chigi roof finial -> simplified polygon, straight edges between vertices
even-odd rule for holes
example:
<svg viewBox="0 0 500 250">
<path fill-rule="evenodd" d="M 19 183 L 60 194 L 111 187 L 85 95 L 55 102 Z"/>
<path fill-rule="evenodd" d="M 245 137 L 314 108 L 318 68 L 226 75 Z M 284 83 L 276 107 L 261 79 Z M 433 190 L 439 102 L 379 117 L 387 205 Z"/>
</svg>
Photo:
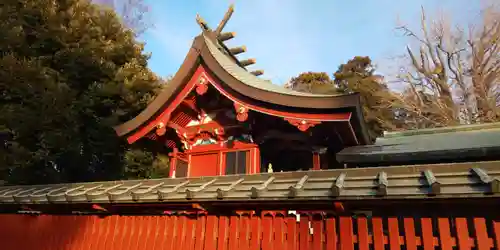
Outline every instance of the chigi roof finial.
<svg viewBox="0 0 500 250">
<path fill-rule="evenodd" d="M 217 27 L 215 31 L 216 35 L 219 36 L 225 26 L 231 17 L 234 11 L 234 4 L 231 4 L 228 9 L 228 10 L 221 21 Z"/>
<path fill-rule="evenodd" d="M 236 36 L 236 32 L 223 32 L 224 28 L 230 19 L 234 11 L 234 4 L 230 4 L 230 5 L 223 18 L 215 30 L 211 29 L 206 21 L 197 13 L 196 20 L 198 24 L 204 32 L 209 32 L 213 34 L 213 38 L 217 40 L 218 44 L 222 47 L 224 47 L 220 50 L 224 50 L 226 54 L 230 56 L 232 60 L 236 62 L 238 65 L 246 70 L 248 66 L 255 64 L 256 60 L 253 58 L 244 60 L 240 60 L 235 56 L 242 54 L 247 51 L 246 46 L 242 46 L 231 48 L 227 48 L 224 42 L 228 41 Z M 256 76 L 264 75 L 264 70 L 255 70 L 250 72 L 252 74 Z"/>
</svg>

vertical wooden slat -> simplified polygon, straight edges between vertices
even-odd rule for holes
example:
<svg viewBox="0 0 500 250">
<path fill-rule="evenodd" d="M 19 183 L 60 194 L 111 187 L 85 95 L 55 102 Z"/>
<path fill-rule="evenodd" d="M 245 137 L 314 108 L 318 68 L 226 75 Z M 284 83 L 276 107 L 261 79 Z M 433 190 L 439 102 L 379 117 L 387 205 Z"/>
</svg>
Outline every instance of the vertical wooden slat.
<svg viewBox="0 0 500 250">
<path fill-rule="evenodd" d="M 383 223 L 381 218 L 372 218 L 373 234 L 373 242 L 374 250 L 384 250 L 385 248 L 385 244 L 383 228 Z"/>
<path fill-rule="evenodd" d="M 149 247 L 153 241 L 153 238 L 151 237 L 153 233 L 153 226 L 156 226 L 153 221 L 152 216 L 144 216 L 143 225 L 143 232 L 140 240 L 138 245 L 138 249 L 151 249 L 151 247 Z"/>
<path fill-rule="evenodd" d="M 13 217 L 13 222 L 14 220 L 15 224 L 9 224 L 10 229 L 12 232 L 11 238 L 6 238 L 10 241 L 15 242 L 15 245 L 16 249 L 27 249 L 27 242 L 26 241 L 30 239 L 26 237 L 28 236 L 24 230 L 28 229 L 26 224 L 28 217 L 27 215 L 18 215 L 17 217 Z M 0 241 L 2 238 L 2 236 L 0 236 Z"/>
<path fill-rule="evenodd" d="M 404 218 L 404 229 L 405 237 L 406 249 L 409 250 L 417 250 L 417 238 L 415 232 L 415 226 L 414 219 L 412 218 Z"/>
<path fill-rule="evenodd" d="M 176 249 L 178 248 L 177 236 L 179 224 L 180 224 L 178 216 L 174 215 L 171 215 L 169 221 L 170 222 L 167 227 L 165 239 L 165 244 L 164 248 L 167 250 Z"/>
<path fill-rule="evenodd" d="M 84 225 L 82 225 L 82 217 L 80 216 L 71 216 L 71 220 L 68 222 L 71 224 L 72 232 L 72 237 L 69 237 L 69 238 L 64 249 L 69 250 L 73 250 L 77 246 L 78 242 L 80 239 L 83 232 Z"/>
<path fill-rule="evenodd" d="M 476 243 L 477 249 L 480 250 L 488 250 L 492 247 L 491 240 L 488 235 L 487 229 L 486 222 L 484 218 L 474 218 L 473 221 L 475 229 Z"/>
<path fill-rule="evenodd" d="M 67 242 L 66 240 L 65 250 L 75 250 L 78 244 L 78 240 L 79 242 L 83 233 L 83 225 L 81 225 L 81 216 L 76 216 L 72 215 L 70 220 L 69 223 L 71 223 L 71 228 L 74 230 L 70 238 L 69 236 Z M 36 229 L 30 222 L 31 226 L 32 227 L 28 230 L 29 234 L 35 234 Z M 31 240 L 35 239 L 34 238 L 30 238 L 30 242 L 27 244 L 31 245 L 32 244 Z M 75 230 L 73 229 L 77 228 L 80 230 Z M 32 246 L 31 249 L 33 248 Z"/>
<path fill-rule="evenodd" d="M 129 243 L 126 247 L 126 249 L 132 250 L 137 248 L 139 237 L 139 236 L 141 233 L 142 227 L 141 229 L 141 224 L 142 218 L 139 216 L 129 216 L 131 221 L 131 228 L 130 233 L 128 237 L 130 237 L 130 239 Z"/>
<path fill-rule="evenodd" d="M 251 238 L 250 249 L 260 249 L 261 247 L 261 241 L 262 233 L 261 220 L 259 216 L 251 216 Z"/>
<path fill-rule="evenodd" d="M 80 225 L 80 229 L 81 233 L 76 245 L 74 248 L 76 250 L 83 250 L 87 249 L 88 242 L 91 234 L 92 232 L 92 216 L 81 216 L 82 220 L 82 225 Z"/>
<path fill-rule="evenodd" d="M 111 233 L 108 240 L 109 244 L 109 248 L 105 248 L 108 249 L 116 249 L 117 244 L 118 242 L 117 241 L 121 239 L 119 238 L 121 234 L 120 231 L 123 229 L 119 226 L 121 226 L 121 219 L 120 217 L 115 215 L 114 217 L 113 215 L 113 221 L 111 229 Z"/>
<path fill-rule="evenodd" d="M 369 238 L 368 223 L 367 218 L 362 217 L 357 219 L 357 233 L 359 250 L 369 250 Z"/>
<path fill-rule="evenodd" d="M 12 250 L 16 249 L 16 250 L 23 246 L 22 240 L 23 241 L 24 241 L 24 237 L 23 237 L 25 233 L 23 229 L 24 229 L 24 224 L 20 223 L 21 219 L 25 218 L 27 215 L 12 215 L 10 218 L 11 223 L 8 224 L 9 229 L 12 231 L 10 237 L 6 239 L 8 239 L 12 242 L 11 247 Z M 53 245 L 51 246 L 55 246 L 55 245 L 60 242 L 58 241 L 60 237 L 57 237 L 60 235 L 55 232 L 57 230 L 54 230 L 55 224 L 54 225 L 51 229 L 52 232 L 55 236 L 55 241 L 53 241 Z M 58 218 L 58 225 L 61 225 L 61 218 Z"/>
<path fill-rule="evenodd" d="M 90 216 L 75 216 L 74 224 L 75 225 L 73 226 L 78 228 L 77 232 L 75 236 L 70 244 L 70 247 L 66 249 L 75 250 L 80 250 L 84 249 L 86 241 L 86 238 L 88 238 L 89 231 L 89 224 Z M 37 232 L 37 241 L 41 241 L 42 240 L 40 237 L 40 233 L 38 233 Z M 42 229 L 41 228 L 37 228 L 38 232 Z"/>
<path fill-rule="evenodd" d="M 231 250 L 238 250 L 238 244 L 239 224 L 239 219 L 237 215 L 231 215 L 229 221 L 229 245 L 228 249 Z"/>
<path fill-rule="evenodd" d="M 340 249 L 343 250 L 354 250 L 354 242 L 353 227 L 352 218 L 350 217 L 340 217 L 339 221 L 340 229 Z"/>
<path fill-rule="evenodd" d="M 280 250 L 284 249 L 285 245 L 284 239 L 285 237 L 285 220 L 283 215 L 281 214 L 277 214 L 274 218 L 273 226 L 274 230 L 274 238 L 273 242 L 274 246 L 274 250 Z"/>
<path fill-rule="evenodd" d="M 398 219 L 396 218 L 388 218 L 389 241 L 390 249 L 391 250 L 400 250 L 401 248 L 400 236 L 399 231 L 399 226 Z"/>
<path fill-rule="evenodd" d="M 109 217 L 105 217 L 100 220 L 100 225 L 99 223 L 100 230 L 99 241 L 96 248 L 94 249 L 98 250 L 105 249 L 106 239 L 107 241 L 107 235 L 109 232 L 109 226 L 110 222 Z"/>
<path fill-rule="evenodd" d="M 220 216 L 219 218 L 219 222 L 218 229 L 219 227 L 218 237 L 217 250 L 227 250 L 228 240 L 228 223 L 229 221 L 227 217 L 225 216 Z"/>
<path fill-rule="evenodd" d="M 75 216 L 69 215 L 71 216 L 64 216 L 64 220 L 61 224 L 65 226 L 62 226 L 68 230 L 64 233 L 60 234 L 61 240 L 59 240 L 59 246 L 58 244 L 59 249 L 71 249 L 71 245 L 79 232 L 74 230 L 75 228 Z M 23 248 L 27 242 L 23 242 Z M 32 232 L 28 231 L 28 235 Z M 24 236 L 27 236 L 25 231 Z M 25 241 L 30 239 L 25 238 Z M 25 225 L 28 224 L 27 222 Z"/>
<path fill-rule="evenodd" d="M 320 250 L 323 249 L 323 233 L 324 235 L 323 228 L 323 220 L 322 216 L 318 215 L 313 217 L 312 227 L 313 229 L 313 240 L 312 249 L 316 249 Z"/>
<path fill-rule="evenodd" d="M 132 233 L 133 235 L 134 225 L 133 216 L 124 216 L 123 218 L 125 221 L 125 227 L 121 230 L 123 230 L 121 237 L 121 249 L 128 249 L 130 248 Z"/>
<path fill-rule="evenodd" d="M 158 230 L 159 230 L 161 226 L 159 222 L 159 216 L 149 216 L 149 221 L 148 223 L 149 225 L 146 239 L 145 240 L 144 249 L 149 249 L 154 250 L 155 248 L 156 241 L 158 236 Z"/>
<path fill-rule="evenodd" d="M 9 235 L 8 234 L 7 226 L 5 225 L 8 225 L 8 220 L 7 215 L 3 214 L 0 214 L 0 235 L 2 235 L 2 237 L 6 237 L 6 239 Z M 2 243 L 2 247 L 6 247 L 5 248 L 9 247 L 10 241 L 6 241 Z M 42 216 L 38 217 L 41 218 L 42 218 Z"/>
<path fill-rule="evenodd" d="M 21 221 L 27 217 L 27 215 L 12 215 L 10 220 L 14 223 L 9 224 L 9 227 L 12 231 L 11 237 L 7 239 L 13 242 L 13 246 L 12 250 L 22 249 L 25 240 L 24 235 L 26 234 L 25 230 L 25 226 Z M 61 235 L 66 235 L 59 232 L 55 227 L 60 228 L 62 224 L 63 229 L 67 225 L 63 219 L 64 218 L 58 218 L 58 223 L 53 225 L 51 228 L 52 233 L 55 235 L 52 247 L 57 246 L 61 246 Z"/>
<path fill-rule="evenodd" d="M 105 246 L 105 249 L 114 249 L 115 243 L 116 238 L 118 234 L 117 233 L 120 229 L 117 227 L 119 222 L 119 217 L 115 215 L 116 216 L 110 216 L 110 221 L 109 234 L 108 234 Z"/>
<path fill-rule="evenodd" d="M 122 249 L 127 249 L 130 247 L 131 237 L 131 232 L 133 229 L 134 224 L 133 221 L 133 217 L 131 216 L 122 216 L 123 226 L 120 230 L 119 243 L 119 245 L 117 245 L 117 248 Z"/>
<path fill-rule="evenodd" d="M 160 223 L 160 230 L 158 236 L 157 242 L 155 244 L 155 250 L 161 250 L 168 249 L 169 239 L 171 236 L 173 232 L 173 216 L 167 215 L 165 215 L 160 217 L 161 218 Z"/>
<path fill-rule="evenodd" d="M 458 246 L 459 250 L 467 250 L 472 248 L 471 241 L 469 234 L 469 231 L 466 218 L 457 218 L 456 217 L 455 222 L 457 233 L 457 238 Z"/>
<path fill-rule="evenodd" d="M 20 215 L 0 215 L 0 234 L 3 238 L 0 249 L 69 249 L 73 250 L 108 249 L 160 249 L 213 250 L 218 249 L 237 250 L 262 249 L 282 250 L 319 249 L 337 250 L 336 218 L 324 218 L 314 216 L 311 223 L 313 235 L 310 234 L 310 217 L 302 215 L 298 227 L 294 217 L 273 216 L 267 215 L 261 218 L 242 216 L 223 217 L 218 221 L 216 216 L 199 216 L 194 219 L 183 216 L 109 216 L 105 218 L 94 216 L 63 216 L 43 215 L 35 217 Z M 424 249 L 435 249 L 438 244 L 440 249 L 451 250 L 457 245 L 459 249 L 470 249 L 475 245 L 471 237 L 466 218 L 456 218 L 456 243 L 451 232 L 449 218 L 437 218 L 437 228 L 433 228 L 432 218 L 421 218 L 422 232 L 421 243 Z M 486 218 L 473 218 L 476 246 L 478 250 L 497 249 L 500 244 L 500 222 L 493 222 L 493 235 L 488 235 Z M 355 239 L 352 218 L 340 217 L 340 245 L 342 250 L 354 250 Z M 369 250 L 370 240 L 367 218 L 358 218 L 356 231 L 359 250 Z M 401 249 L 402 239 L 397 218 L 388 218 L 389 245 L 390 250 Z M 404 237 L 407 250 L 416 250 L 419 242 L 415 233 L 414 218 L 404 218 Z M 383 250 L 385 243 L 381 218 L 373 218 L 373 240 L 374 250 Z M 432 235 L 435 230 L 439 232 L 439 238 Z"/>
<path fill-rule="evenodd" d="M 308 216 L 303 214 L 302 214 L 300 218 L 299 227 L 299 249 L 302 250 L 309 250 L 310 245 L 309 222 L 310 221 Z"/>
<path fill-rule="evenodd" d="M 136 249 L 142 249 L 144 245 L 144 242 L 149 225 L 148 224 L 149 221 L 148 220 L 149 216 L 135 216 L 138 217 L 138 231 L 137 233 L 135 245 Z"/>
<path fill-rule="evenodd" d="M 452 250 L 454 245 L 453 239 L 451 235 L 450 225 L 449 220 L 448 218 L 438 218 L 439 241 L 439 242 L 441 250 Z"/>
<path fill-rule="evenodd" d="M 248 215 L 243 215 L 240 217 L 240 221 L 239 240 L 239 250 L 249 250 L 249 246 L 250 240 L 249 241 L 250 227 L 250 219 Z"/>
<path fill-rule="evenodd" d="M 187 219 L 186 215 L 180 215 L 178 218 L 178 224 L 176 232 L 176 241 L 175 239 L 176 244 L 175 247 L 179 249 L 185 249 L 185 242 L 187 226 Z"/>
<path fill-rule="evenodd" d="M 110 248 L 113 249 L 120 249 L 122 248 L 123 240 L 123 231 L 124 231 L 126 227 L 125 220 L 122 216 L 115 215 L 113 216 L 115 221 L 114 226 L 113 225 L 114 229 L 111 233 L 113 234 L 110 237 L 112 238 L 110 242 L 112 247 Z"/>
<path fill-rule="evenodd" d="M 93 241 L 95 237 L 96 226 L 97 216 L 90 216 L 87 225 L 87 231 L 85 241 L 82 250 L 86 250 L 91 249 Z"/>
<path fill-rule="evenodd" d="M 273 250 L 273 241 L 272 243 L 273 235 L 273 216 L 270 214 L 266 214 L 263 216 L 262 223 L 262 232 L 263 230 L 262 239 L 262 249 L 265 250 Z"/>
<path fill-rule="evenodd" d="M 47 219 L 47 223 L 45 229 L 46 231 L 44 244 L 41 247 L 41 249 L 53 249 L 55 244 L 57 240 L 57 234 L 56 230 L 54 230 L 55 225 L 59 225 L 59 220 L 60 218 L 56 216 L 47 215 L 46 217 Z M 16 230 L 12 230 L 11 235 L 7 236 L 10 238 L 12 242 L 10 243 L 11 247 L 15 247 L 17 242 L 16 235 Z M 14 215 L 10 215 L 10 218 L 13 219 L 15 218 Z M 20 226 L 16 223 L 14 228 L 18 226 Z"/>
<path fill-rule="evenodd" d="M 203 250 L 204 246 L 205 236 L 206 232 L 205 230 L 206 220 L 206 216 L 204 215 L 198 215 L 197 218 L 195 228 L 195 245 L 194 249 L 197 250 Z"/>
<path fill-rule="evenodd" d="M 195 235 L 196 223 L 197 217 L 188 217 L 187 220 L 186 238 L 185 241 L 186 241 L 185 245 L 185 249 L 188 250 L 194 250 L 195 242 Z"/>
<path fill-rule="evenodd" d="M 100 218 L 99 218 L 96 216 L 92 216 L 91 222 L 91 226 L 92 228 L 88 238 L 87 245 L 86 243 L 84 249 L 86 250 L 90 250 L 94 248 L 95 248 L 96 244 L 98 241 L 98 227 Z"/>
<path fill-rule="evenodd" d="M 12 223 L 10 219 L 12 215 L 5 214 L 7 215 L 0 215 L 1 220 L 0 226 L 1 230 L 0 231 L 0 235 L 6 239 L 11 239 L 12 237 L 13 232 L 12 229 L 8 228 L 8 225 L 11 225 Z M 12 240 L 5 240 L 0 244 L 6 249 L 13 249 L 14 245 L 10 245 L 14 243 Z M 45 217 L 47 216 L 42 216 Z"/>
<path fill-rule="evenodd" d="M 47 231 L 47 233 L 45 237 L 46 239 L 43 246 L 40 247 L 43 249 L 53 249 L 53 245 L 54 247 L 56 240 L 57 242 L 57 234 L 53 228 L 55 224 L 56 226 L 59 222 L 59 217 L 55 216 L 47 216 L 48 226 L 45 230 Z M 14 243 L 16 241 L 15 237 L 15 233 L 8 238 L 14 239 Z M 16 217 L 11 217 L 14 218 Z"/>
<path fill-rule="evenodd" d="M 75 230 L 75 228 L 80 228 L 80 226 L 78 224 L 78 219 L 77 221 L 78 216 L 71 215 L 73 216 L 68 216 L 68 220 L 67 221 L 69 230 L 70 228 L 71 230 L 71 235 L 65 237 L 64 244 L 62 248 L 63 249 L 67 250 L 71 250 L 73 247 L 75 240 L 78 240 L 78 236 L 82 233 L 80 230 Z"/>
<path fill-rule="evenodd" d="M 422 245 L 424 250 L 434 250 L 434 241 L 433 230 L 432 219 L 430 218 L 421 218 L 422 234 Z"/>
<path fill-rule="evenodd" d="M 41 236 L 44 230 L 43 229 L 44 221 L 42 216 L 41 215 L 39 216 L 33 217 L 30 223 L 31 224 L 30 229 L 33 230 L 29 233 L 32 234 L 29 238 L 29 242 L 27 244 L 27 249 L 33 249 L 40 248 L 40 242 L 44 240 Z M 1 237 L 5 237 L 6 236 L 2 231 L 2 227 L 9 224 L 3 224 L 9 222 L 2 219 L 2 215 L 0 215 L 0 233 Z M 1 247 L 5 247 L 2 244 Z"/>
<path fill-rule="evenodd" d="M 208 215 L 206 219 L 205 236 L 204 246 L 204 250 L 215 250 L 217 246 L 217 237 L 219 229 L 218 228 L 218 219 L 216 216 L 212 215 Z"/>
<path fill-rule="evenodd" d="M 500 222 L 496 221 L 493 221 L 493 227 L 494 239 L 495 249 L 500 250 Z"/>
<path fill-rule="evenodd" d="M 297 228 L 296 217 L 294 216 L 290 216 L 286 218 L 286 236 L 284 244 L 285 245 L 285 249 L 290 250 L 296 250 L 297 248 L 298 237 L 297 236 Z"/>
<path fill-rule="evenodd" d="M 25 215 L 19 215 L 18 217 L 14 217 L 14 221 L 17 223 L 14 225 L 11 224 L 10 226 L 13 231 L 14 237 L 8 240 L 11 240 L 17 243 L 15 244 L 17 249 L 26 249 L 27 246 L 26 241 L 30 239 L 27 237 L 29 232 L 25 231 L 30 228 L 28 228 L 26 223 L 29 216 Z M 67 225 L 66 221 L 62 221 L 59 225 L 63 225 L 65 228 Z M 65 243 L 60 240 L 60 242 L 62 242 L 58 245 L 61 246 Z M 60 237 L 58 238 L 62 238 L 64 237 Z"/>
<path fill-rule="evenodd" d="M 330 217 L 326 219 L 326 249 L 329 250 L 337 250 L 337 240 L 336 220 L 334 217 Z"/>
</svg>

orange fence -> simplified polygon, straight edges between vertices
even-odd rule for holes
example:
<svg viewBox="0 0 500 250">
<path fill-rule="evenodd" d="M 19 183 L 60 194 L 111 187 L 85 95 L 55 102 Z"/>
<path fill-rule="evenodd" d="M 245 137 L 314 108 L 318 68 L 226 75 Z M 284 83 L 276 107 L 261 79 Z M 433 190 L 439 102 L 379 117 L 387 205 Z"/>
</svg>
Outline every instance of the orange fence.
<svg viewBox="0 0 500 250">
<path fill-rule="evenodd" d="M 68 249 L 88 250 L 92 249 L 138 249 L 221 250 L 286 250 L 329 250 L 340 249 L 344 250 L 421 249 L 475 249 L 484 250 L 494 248 L 499 250 L 500 238 L 500 222 L 479 218 L 419 218 L 368 218 L 302 216 L 298 219 L 294 216 L 269 215 L 259 216 L 170 215 L 158 216 L 110 216 L 103 218 L 95 216 L 58 216 L 0 215 L 0 250 L 32 250 L 45 249 L 49 250 Z"/>
</svg>

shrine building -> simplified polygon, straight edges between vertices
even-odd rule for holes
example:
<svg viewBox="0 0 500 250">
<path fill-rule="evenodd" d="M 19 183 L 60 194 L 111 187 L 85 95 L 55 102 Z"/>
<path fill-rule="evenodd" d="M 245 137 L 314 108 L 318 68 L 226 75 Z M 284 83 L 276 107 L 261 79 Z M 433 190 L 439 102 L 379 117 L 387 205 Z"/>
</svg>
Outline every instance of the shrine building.
<svg viewBox="0 0 500 250">
<path fill-rule="evenodd" d="M 197 21 L 203 31 L 195 38 L 190 49 L 179 70 L 150 105 L 134 118 L 115 127 L 116 133 L 132 144 L 142 140 L 153 140 L 162 145 L 169 151 L 171 156 L 170 177 L 185 177 L 216 176 L 236 174 L 253 174 L 267 171 L 271 163 L 273 171 L 315 170 L 344 167 L 335 160 L 335 154 L 346 147 L 369 144 L 371 140 L 365 128 L 358 94 L 322 95 L 298 92 L 272 83 L 262 78 L 263 70 L 250 71 L 248 67 L 255 63 L 255 59 L 239 59 L 246 50 L 245 46 L 229 48 L 224 43 L 235 37 L 235 32 L 223 32 L 224 27 L 232 13 L 232 8 L 214 31 L 198 16 Z"/>
<path fill-rule="evenodd" d="M 195 39 L 180 69 L 157 97 L 136 117 L 115 127 L 117 135 L 127 140 L 132 146 L 155 145 L 171 156 L 169 178 L 37 185 L 22 185 L 0 184 L 0 250 L 106 249 L 267 250 L 369 250 L 500 249 L 500 139 L 500 123 L 473 125 L 388 133 L 382 138 L 369 138 L 365 127 L 358 94 L 338 95 L 319 95 L 297 92 L 274 84 L 262 78 L 263 71 L 250 71 L 248 67 L 256 62 L 252 59 L 237 59 L 246 47 L 228 48 L 224 43 L 236 35 L 230 32 L 222 32 L 233 11 L 232 6 L 214 31 L 198 16 L 197 21 L 203 31 Z"/>
</svg>

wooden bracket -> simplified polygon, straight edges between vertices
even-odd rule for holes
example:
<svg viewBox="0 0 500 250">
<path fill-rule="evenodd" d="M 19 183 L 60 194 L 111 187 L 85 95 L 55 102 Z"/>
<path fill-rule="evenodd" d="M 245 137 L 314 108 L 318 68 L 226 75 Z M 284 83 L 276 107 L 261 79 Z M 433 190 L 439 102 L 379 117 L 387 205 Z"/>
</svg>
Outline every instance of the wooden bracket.
<svg viewBox="0 0 500 250">
<path fill-rule="evenodd" d="M 235 102 L 234 105 L 234 106 L 236 113 L 236 117 L 238 121 L 243 122 L 247 120 L 248 118 L 248 113 L 249 109 L 246 107 L 240 104 Z"/>
<path fill-rule="evenodd" d="M 315 126 L 322 123 L 320 122 L 322 121 L 313 121 L 301 119 L 291 118 L 283 118 L 287 121 L 292 125 L 297 127 L 300 131 L 304 132 L 308 130 L 310 128 Z"/>
<path fill-rule="evenodd" d="M 163 136 L 166 132 L 166 127 L 164 123 L 162 122 L 160 122 L 157 126 L 156 130 L 156 134 L 159 136 Z"/>
<path fill-rule="evenodd" d="M 198 79 L 196 85 L 196 90 L 197 94 L 202 95 L 204 95 L 208 90 L 208 84 L 209 82 L 205 74 L 201 74 Z"/>
</svg>

